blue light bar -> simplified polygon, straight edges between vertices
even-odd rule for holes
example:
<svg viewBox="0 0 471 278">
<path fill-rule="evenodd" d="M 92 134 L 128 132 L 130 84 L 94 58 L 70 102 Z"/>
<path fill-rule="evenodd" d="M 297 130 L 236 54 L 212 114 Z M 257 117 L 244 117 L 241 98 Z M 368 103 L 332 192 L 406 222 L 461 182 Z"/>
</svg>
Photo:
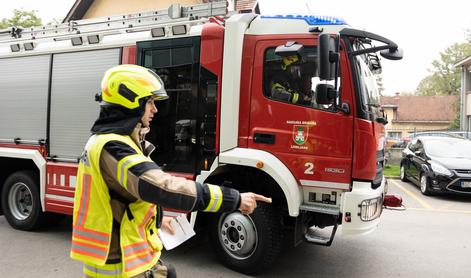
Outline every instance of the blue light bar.
<svg viewBox="0 0 471 278">
<path fill-rule="evenodd" d="M 305 15 L 262 15 L 261 18 L 274 19 L 289 19 L 304 20 L 309 25 L 343 25 L 348 24 L 342 18 L 338 18 L 330 16 L 325 16 Z"/>
</svg>

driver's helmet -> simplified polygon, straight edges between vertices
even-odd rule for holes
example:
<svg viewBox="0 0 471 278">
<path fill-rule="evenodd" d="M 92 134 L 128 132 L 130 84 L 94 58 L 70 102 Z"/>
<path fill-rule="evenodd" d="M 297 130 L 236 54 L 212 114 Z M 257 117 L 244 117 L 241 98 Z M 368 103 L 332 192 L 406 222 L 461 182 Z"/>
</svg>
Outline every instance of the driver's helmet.
<svg viewBox="0 0 471 278">
<path fill-rule="evenodd" d="M 281 66 L 283 70 L 287 72 L 294 78 L 300 79 L 302 74 L 301 69 L 301 59 L 300 55 L 296 54 L 294 55 L 290 55 L 282 58 Z"/>
</svg>

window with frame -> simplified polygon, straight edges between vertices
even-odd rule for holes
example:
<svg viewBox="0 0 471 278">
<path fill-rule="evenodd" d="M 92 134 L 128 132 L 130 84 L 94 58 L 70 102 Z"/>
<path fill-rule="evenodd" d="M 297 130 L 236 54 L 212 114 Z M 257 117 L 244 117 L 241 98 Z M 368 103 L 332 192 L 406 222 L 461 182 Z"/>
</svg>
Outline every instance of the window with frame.
<svg viewBox="0 0 471 278">
<path fill-rule="evenodd" d="M 380 96 L 375 75 L 370 68 L 371 60 L 370 62 L 371 57 L 366 54 L 354 56 L 354 67 L 356 68 L 358 84 L 358 94 L 360 97 L 361 105 L 361 109 L 368 115 L 375 117 L 381 116 L 380 105 L 380 101 L 379 103 Z M 353 45 L 354 50 L 359 50 L 364 47 L 359 43 Z"/>
<path fill-rule="evenodd" d="M 328 105 L 316 103 L 315 90 L 316 85 L 321 82 L 318 76 L 318 65 L 317 48 L 313 46 L 304 46 L 298 55 L 293 60 L 292 56 L 284 57 L 275 54 L 275 47 L 266 49 L 264 56 L 264 61 L 263 70 L 264 74 L 263 79 L 263 92 L 264 96 L 272 100 L 316 109 L 331 110 L 335 109 L 333 103 Z"/>
<path fill-rule="evenodd" d="M 400 140 L 402 136 L 402 132 L 397 132 L 389 131 L 388 134 L 388 138 L 393 139 Z"/>
</svg>

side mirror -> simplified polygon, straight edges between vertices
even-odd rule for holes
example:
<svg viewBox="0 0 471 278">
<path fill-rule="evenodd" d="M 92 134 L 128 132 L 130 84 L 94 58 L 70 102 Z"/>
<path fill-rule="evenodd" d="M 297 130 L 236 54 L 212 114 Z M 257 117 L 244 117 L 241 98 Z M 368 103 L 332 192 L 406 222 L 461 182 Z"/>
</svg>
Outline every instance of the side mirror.
<svg viewBox="0 0 471 278">
<path fill-rule="evenodd" d="M 275 50 L 275 54 L 279 56 L 284 57 L 293 55 L 300 54 L 300 52 L 303 48 L 303 45 L 301 44 L 296 44 L 296 42 L 292 41 L 288 41 L 285 45 L 281 45 L 276 48 Z"/>
<path fill-rule="evenodd" d="M 317 104 L 330 104 L 334 103 L 335 99 L 336 99 L 338 94 L 333 85 L 321 83 L 316 85 L 316 100 Z"/>
<path fill-rule="evenodd" d="M 336 67 L 339 60 L 339 54 L 337 50 L 337 46 L 336 37 L 330 34 L 320 34 L 318 40 L 318 46 L 319 68 L 319 76 L 320 80 L 334 80 L 336 77 Z"/>
<path fill-rule="evenodd" d="M 399 48 L 394 49 L 396 50 L 387 49 L 380 51 L 380 55 L 386 59 L 393 60 L 399 60 L 403 58 L 403 50 Z"/>
</svg>

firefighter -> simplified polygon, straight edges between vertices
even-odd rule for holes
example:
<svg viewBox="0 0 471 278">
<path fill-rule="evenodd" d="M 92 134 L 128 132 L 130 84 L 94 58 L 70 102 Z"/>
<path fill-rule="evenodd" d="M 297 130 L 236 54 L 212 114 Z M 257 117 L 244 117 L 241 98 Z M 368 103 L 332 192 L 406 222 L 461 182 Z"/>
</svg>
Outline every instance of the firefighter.
<svg viewBox="0 0 471 278">
<path fill-rule="evenodd" d="M 154 102 L 169 99 L 160 77 L 151 70 L 135 65 L 120 65 L 107 70 L 101 83 L 102 91 L 96 98 L 100 103 L 100 113 L 91 130 L 92 134 L 87 143 L 79 164 L 77 176 L 78 180 L 76 188 L 74 203 L 71 257 L 84 263 L 83 269 L 85 277 L 177 277 L 174 268 L 163 264 L 159 259 L 161 254 L 162 244 L 158 236 L 159 227 L 173 233 L 170 224 L 171 218 L 163 216 L 161 207 L 187 211 L 228 212 L 239 209 L 243 214 L 251 214 L 257 205 L 257 201 L 271 202 L 271 198 L 252 193 L 242 193 L 230 188 L 209 184 L 203 184 L 170 175 L 162 171 L 148 156 L 155 148 L 143 138 L 157 110 Z"/>
<path fill-rule="evenodd" d="M 307 92 L 303 88 L 307 77 L 305 73 L 303 76 L 302 64 L 301 66 L 302 60 L 299 54 L 287 56 L 282 58 L 281 63 L 282 72 L 273 75 L 270 85 L 271 97 L 284 102 L 295 104 L 308 105 L 311 101 L 311 88 Z"/>
</svg>

